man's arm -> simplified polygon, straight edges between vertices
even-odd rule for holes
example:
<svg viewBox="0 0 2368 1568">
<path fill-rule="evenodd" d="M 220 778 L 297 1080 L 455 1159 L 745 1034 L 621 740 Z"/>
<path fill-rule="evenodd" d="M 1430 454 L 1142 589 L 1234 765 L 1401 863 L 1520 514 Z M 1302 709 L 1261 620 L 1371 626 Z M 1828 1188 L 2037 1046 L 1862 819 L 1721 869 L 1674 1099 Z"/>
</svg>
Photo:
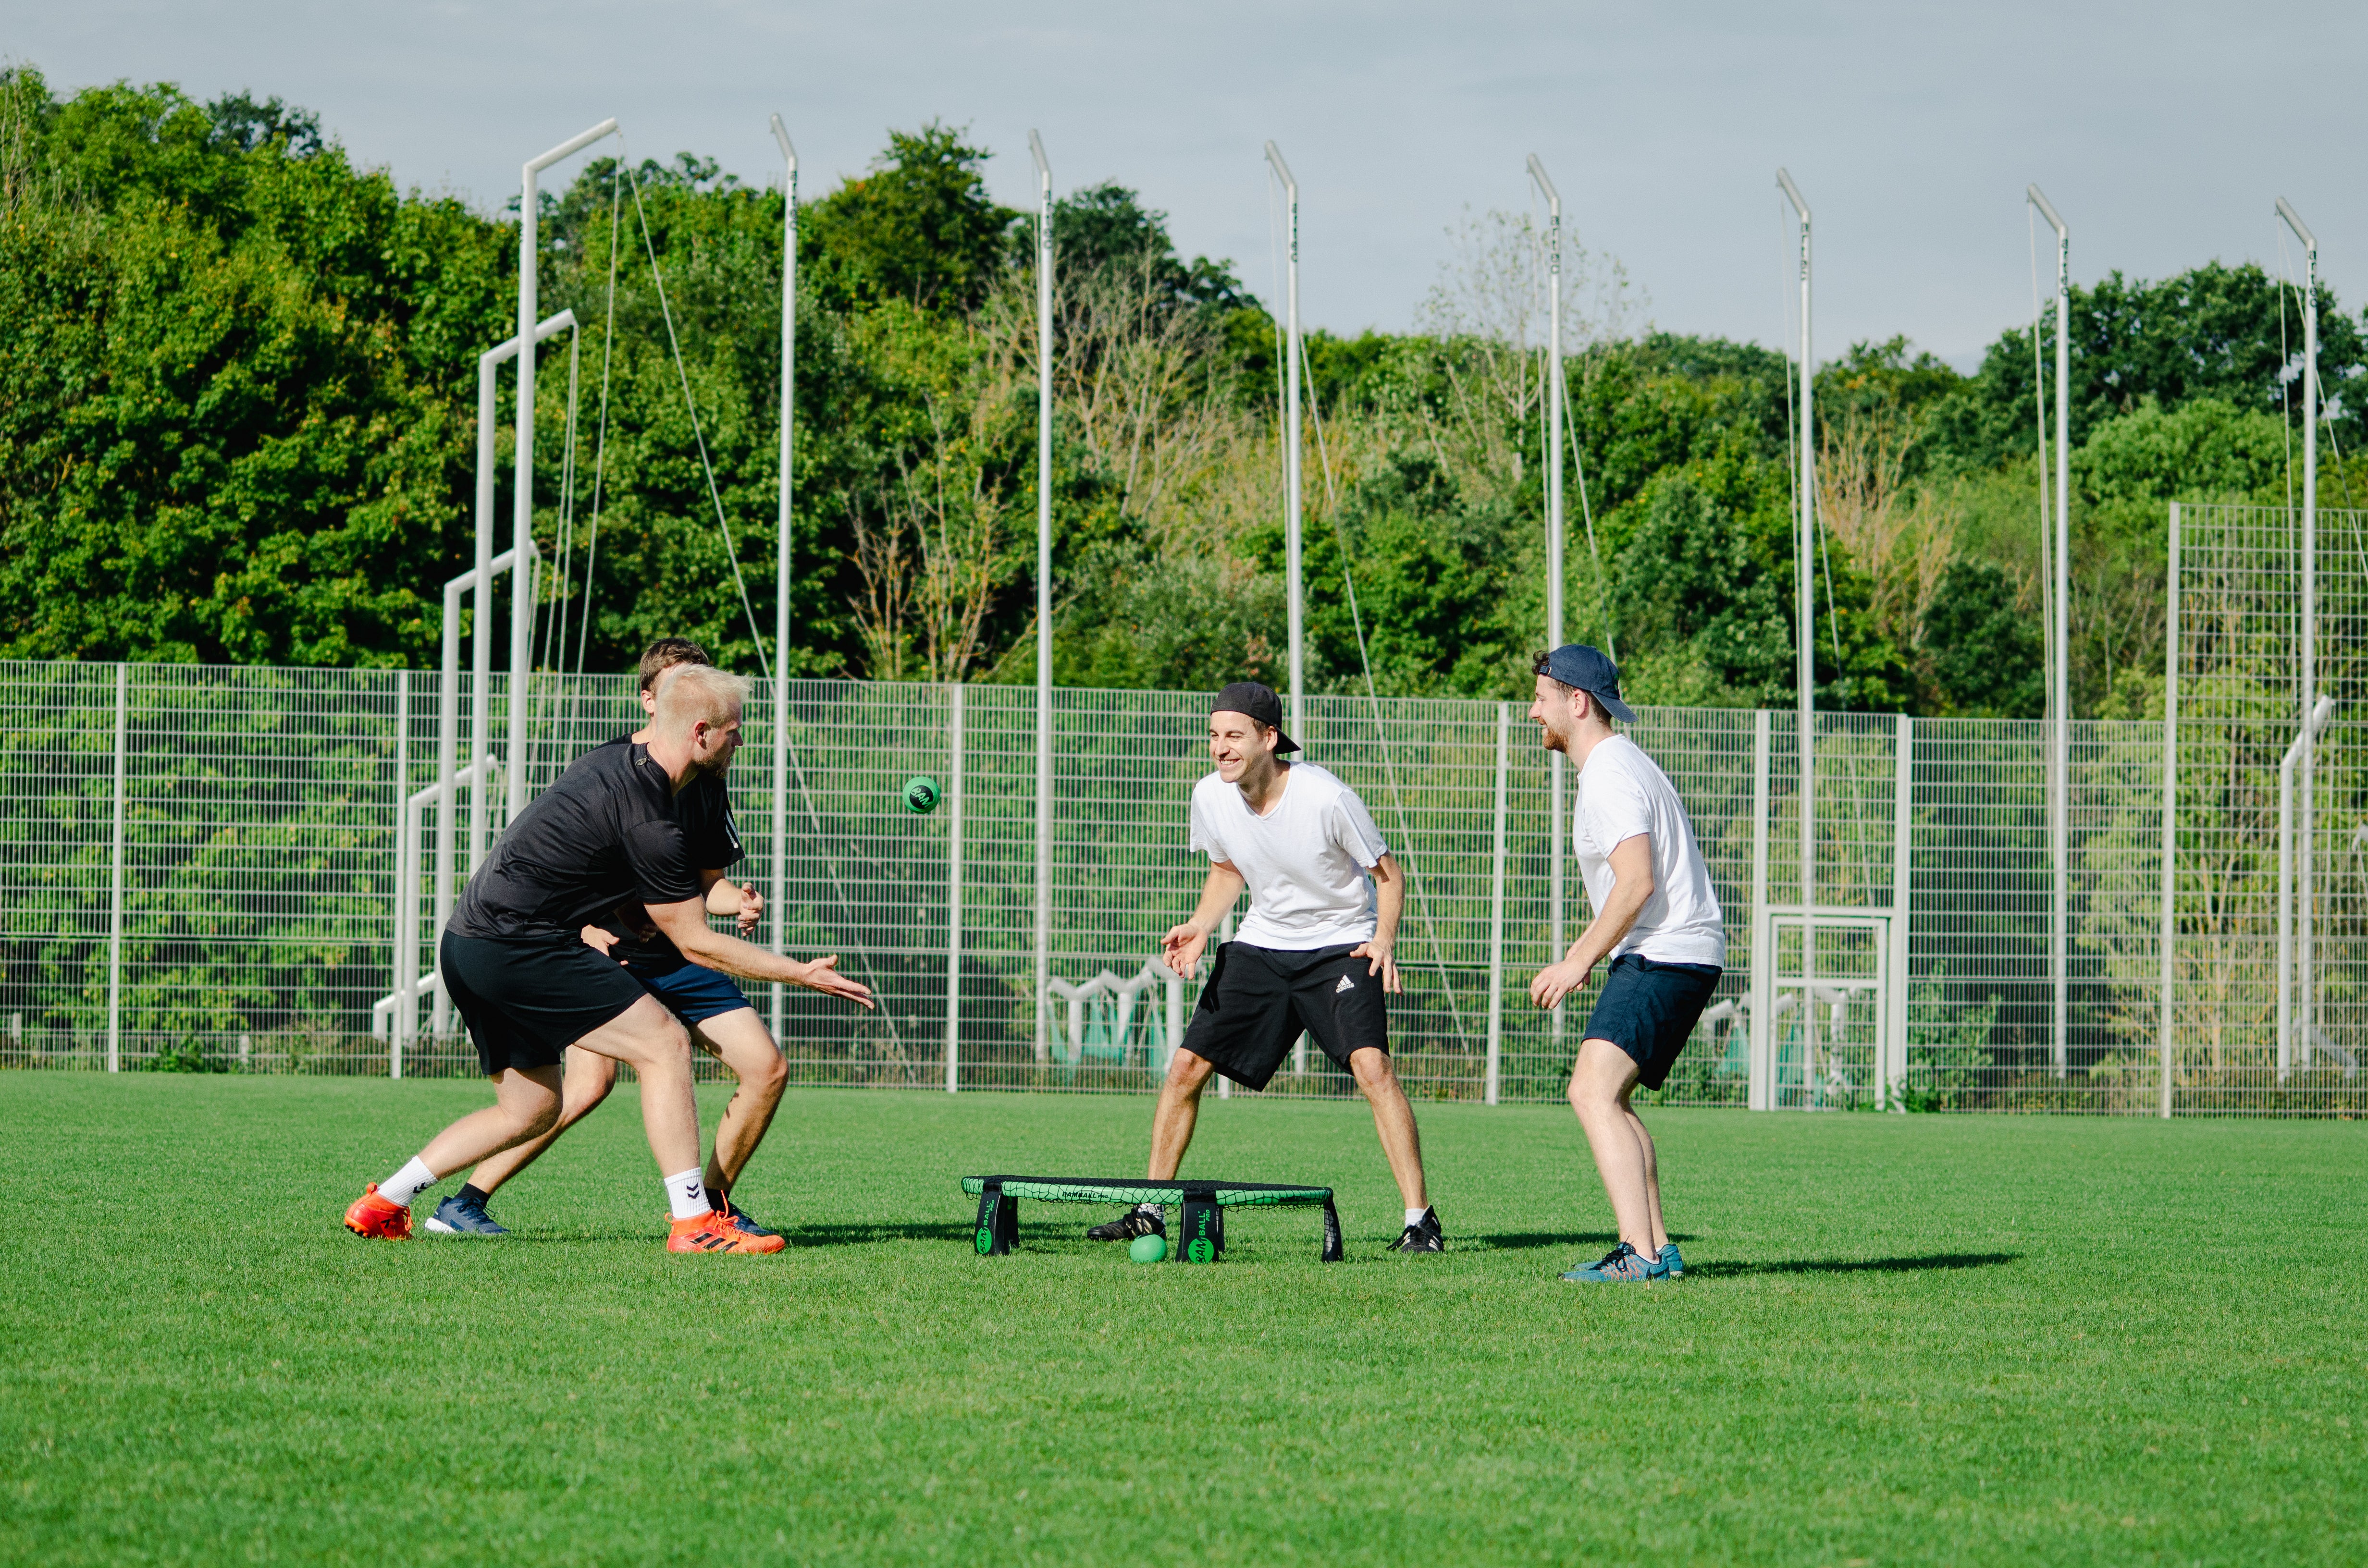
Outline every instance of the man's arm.
<svg viewBox="0 0 2368 1568">
<path fill-rule="evenodd" d="M 750 935 L 761 920 L 765 900 L 753 885 L 736 885 L 723 876 L 720 869 L 703 870 L 700 874 L 707 890 L 705 908 L 710 915 L 734 917 L 737 935 L 745 937 Z"/>
<path fill-rule="evenodd" d="M 1651 841 L 1647 834 L 1637 834 L 1617 844 L 1608 858 L 1615 881 L 1610 896 L 1560 962 L 1548 966 L 1533 979 L 1530 991 L 1534 1006 L 1552 1009 L 1570 994 L 1585 987 L 1594 966 L 1623 938 L 1655 890 L 1651 867 Z"/>
<path fill-rule="evenodd" d="M 704 899 L 695 897 L 672 903 L 646 905 L 651 919 L 688 959 L 705 967 L 750 980 L 797 984 L 857 1002 L 868 1008 L 874 1006 L 870 989 L 836 971 L 837 955 L 809 962 L 779 956 L 734 936 L 714 931 L 707 923 Z"/>
<path fill-rule="evenodd" d="M 1395 933 L 1400 923 L 1406 897 L 1406 883 L 1393 854 L 1384 852 L 1372 869 L 1376 892 L 1376 931 L 1372 939 L 1352 950 L 1351 956 L 1369 957 L 1369 974 L 1382 976 L 1385 993 L 1402 993 L 1404 988 L 1393 956 Z"/>
<path fill-rule="evenodd" d="M 1246 886 L 1246 879 L 1230 862 L 1212 859 L 1196 910 L 1189 922 L 1172 927 L 1162 939 L 1163 956 L 1169 968 L 1181 977 L 1190 979 L 1205 949 L 1207 938 L 1220 925 Z"/>
</svg>

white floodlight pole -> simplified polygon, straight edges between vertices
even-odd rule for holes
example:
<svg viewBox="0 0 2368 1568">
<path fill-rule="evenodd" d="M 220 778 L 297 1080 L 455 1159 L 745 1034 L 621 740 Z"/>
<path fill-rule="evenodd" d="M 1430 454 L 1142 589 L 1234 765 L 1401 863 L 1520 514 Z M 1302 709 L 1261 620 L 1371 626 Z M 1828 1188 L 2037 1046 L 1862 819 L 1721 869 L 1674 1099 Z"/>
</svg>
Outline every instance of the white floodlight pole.
<svg viewBox="0 0 2368 1568">
<path fill-rule="evenodd" d="M 1304 744 L 1305 732 L 1303 716 L 1304 649 L 1303 589 L 1301 407 L 1302 360 L 1299 319 L 1299 228 L 1297 186 L 1275 142 L 1265 142 L 1265 156 L 1283 185 L 1287 210 L 1287 237 L 1285 510 L 1290 703 L 1290 722 L 1293 738 Z"/>
<path fill-rule="evenodd" d="M 522 345 L 518 357 L 513 519 L 513 548 L 517 563 L 512 581 L 512 614 L 506 811 L 511 821 L 524 806 L 526 796 L 527 688 L 532 641 L 533 607 L 527 564 L 535 553 L 532 535 L 534 394 L 536 358 L 533 335 L 539 305 L 538 176 L 540 172 L 619 130 L 612 117 L 527 162 L 522 167 L 518 331 Z M 481 595 L 487 588 L 481 577 Z"/>
<path fill-rule="evenodd" d="M 2296 766 L 2306 748 L 2324 729 L 2335 708 L 2334 699 L 2323 693 L 2317 696 L 2303 730 L 2298 732 L 2281 761 L 2279 772 L 2277 1074 L 2280 1084 L 2284 1083 L 2298 1059 L 2306 1066 L 2309 1055 L 2306 1043 L 2298 1054 L 2293 1024 L 2294 926 L 2293 875 L 2294 871 L 2294 787 Z"/>
<path fill-rule="evenodd" d="M 472 642 L 472 735 L 470 750 L 472 759 L 486 756 L 490 744 L 491 583 L 501 569 L 493 550 L 495 500 L 496 372 L 500 365 L 519 353 L 521 339 L 514 336 L 480 355 L 478 365 L 474 567 L 467 591 L 474 596 Z M 480 768 L 479 780 L 472 789 L 467 846 L 469 869 L 472 872 L 484 853 L 488 814 L 486 795 L 491 782 Z M 536 344 L 562 331 L 576 331 L 579 325 L 571 310 L 564 310 L 535 325 L 533 339 Z M 440 876 L 449 873 L 451 847 L 450 834 L 452 803 L 448 796 L 443 804 L 438 843 Z M 455 767 L 453 733 L 445 736 L 443 757 L 447 772 Z M 450 599 L 450 614 L 457 614 L 458 599 Z M 514 551 L 506 558 L 515 565 L 518 558 Z M 457 702 L 457 691 L 444 700 Z M 457 727 L 457 708 L 451 721 Z"/>
<path fill-rule="evenodd" d="M 2300 762 L 2300 816 L 2298 979 L 2295 1023 L 2299 1049 L 2296 1059 L 2305 1070 L 2310 1062 L 2315 1035 L 2315 961 L 2314 870 L 2316 856 L 2314 767 L 2317 739 L 2311 721 L 2317 683 L 2316 581 L 2317 428 L 2320 415 L 2317 360 L 2317 247 L 2315 237 L 2289 202 L 2279 197 L 2275 209 L 2303 246 L 2305 268 L 2305 433 L 2299 659 L 2302 679 L 2298 682 L 2303 731 Z"/>
<path fill-rule="evenodd" d="M 1050 956 L 1052 815 L 1053 779 L 1053 607 L 1052 522 L 1053 340 L 1053 177 L 1041 137 L 1031 129 L 1029 140 L 1039 179 L 1037 271 L 1039 417 L 1038 445 L 1036 828 L 1034 951 L 1034 1048 L 1040 1063 L 1050 1056 Z"/>
<path fill-rule="evenodd" d="M 2027 186 L 2027 197 L 2050 224 L 2057 238 L 2055 408 L 2056 460 L 2053 580 L 2048 588 L 2054 658 L 2049 676 L 2051 714 L 2047 784 L 2053 881 L 2050 938 L 2053 1065 L 2056 1077 L 2065 1077 L 2068 1065 L 2068 911 L 2069 723 L 2068 528 L 2069 288 L 2068 228 L 2035 184 Z"/>
<path fill-rule="evenodd" d="M 772 952 L 786 955 L 789 699 L 789 649 L 791 631 L 791 600 L 795 301 L 797 250 L 797 153 L 780 115 L 772 114 L 769 127 L 784 160 L 785 173 L 778 455 L 775 642 L 772 744 L 771 890 Z M 775 982 L 770 995 L 773 1033 L 779 1039 L 784 1027 L 785 986 Z"/>
<path fill-rule="evenodd" d="M 1800 882 L 1803 912 L 1802 940 L 1804 1091 L 1815 1066 L 1816 1025 L 1812 995 L 1815 985 L 1815 801 L 1814 575 L 1816 481 L 1813 401 L 1814 367 L 1811 329 L 1811 212 L 1787 171 L 1779 167 L 1778 183 L 1798 215 L 1799 275 L 1801 325 L 1800 380 L 1799 526 L 1796 548 L 1796 675 Z"/>
<path fill-rule="evenodd" d="M 1548 210 L 1548 369 L 1545 392 L 1549 410 L 1546 501 L 1547 588 L 1545 645 L 1550 652 L 1564 642 L 1564 563 L 1561 257 L 1561 210 L 1558 193 L 1540 159 L 1533 153 L 1527 158 L 1527 171 L 1546 199 Z M 1565 781 L 1564 756 L 1558 750 L 1550 755 L 1550 953 L 1557 962 L 1563 954 L 1565 927 L 1564 805 Z M 1558 1007 L 1551 1014 L 1550 1029 L 1555 1039 L 1563 1034 L 1564 1012 Z"/>
</svg>

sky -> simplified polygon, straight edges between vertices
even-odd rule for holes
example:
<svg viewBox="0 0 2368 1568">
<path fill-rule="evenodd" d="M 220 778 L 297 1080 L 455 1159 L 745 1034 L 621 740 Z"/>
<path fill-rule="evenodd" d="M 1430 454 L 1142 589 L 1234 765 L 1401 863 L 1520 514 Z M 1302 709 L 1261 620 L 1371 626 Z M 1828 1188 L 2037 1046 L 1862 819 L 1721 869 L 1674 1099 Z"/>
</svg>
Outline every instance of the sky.
<svg viewBox="0 0 2368 1568">
<path fill-rule="evenodd" d="M 1775 343 L 1785 338 L 1795 267 L 1773 175 L 1787 166 L 1814 210 L 1816 355 L 1897 334 L 1968 369 L 1988 341 L 2032 312 L 2032 248 L 2023 187 L 2038 182 L 2070 227 L 2073 278 L 2160 277 L 2211 259 L 2281 265 L 2274 198 L 2286 196 L 2317 232 L 2324 278 L 2355 308 L 2368 287 L 2368 220 L 2351 163 L 2368 131 L 2368 102 L 2348 79 L 2368 57 L 2368 6 L 2305 0 L 2257 13 L 2194 1 L 1624 5 L 1207 0 L 1196 6 L 894 3 L 394 0 L 370 6 L 315 0 L 0 0 L 0 56 L 40 69 L 55 91 L 120 79 L 174 82 L 199 99 L 243 89 L 312 108 L 356 160 L 496 210 L 514 194 L 523 160 L 612 115 L 635 158 L 692 150 L 756 184 L 780 177 L 766 117 L 781 114 L 801 153 L 801 196 L 820 196 L 878 155 L 887 132 L 939 118 L 996 151 L 987 179 L 999 200 L 1033 202 L 1027 131 L 1041 131 L 1060 190 L 1114 178 L 1166 211 L 1180 250 L 1233 259 L 1247 284 L 1269 291 L 1275 242 L 1263 142 L 1279 143 L 1301 187 L 1303 315 L 1312 328 L 1406 330 L 1453 251 L 1447 233 L 1468 210 L 1537 211 L 1523 162 L 1543 158 L 1577 243 L 1621 260 L 1659 328 Z"/>
</svg>

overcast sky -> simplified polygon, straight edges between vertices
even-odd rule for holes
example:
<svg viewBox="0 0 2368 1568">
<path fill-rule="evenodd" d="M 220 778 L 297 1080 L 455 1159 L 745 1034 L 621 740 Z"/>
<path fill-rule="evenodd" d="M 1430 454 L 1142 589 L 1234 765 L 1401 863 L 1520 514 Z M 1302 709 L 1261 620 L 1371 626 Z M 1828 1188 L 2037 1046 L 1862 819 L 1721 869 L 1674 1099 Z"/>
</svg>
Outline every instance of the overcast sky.
<svg viewBox="0 0 2368 1568">
<path fill-rule="evenodd" d="M 2355 306 L 2368 275 L 2368 222 L 2357 166 L 2368 117 L 2356 80 L 2368 54 L 2368 6 L 2306 0 L 2258 11 L 2203 3 L 1878 3 L 1512 6 L 1489 0 L 1080 5 L 609 0 L 331 4 L 317 0 L 0 0 L 0 53 L 40 68 L 59 91 L 115 79 L 175 82 L 200 99 L 242 88 L 310 107 L 358 160 L 496 210 L 514 191 L 521 161 L 606 116 L 619 118 L 635 157 L 698 151 L 754 182 L 779 177 L 765 117 L 780 112 L 802 153 L 802 194 L 819 196 L 879 152 L 886 131 L 940 117 L 997 151 L 988 178 L 1000 199 L 1030 201 L 1027 130 L 1042 130 L 1061 187 L 1116 178 L 1167 211 L 1179 248 L 1229 258 L 1264 292 L 1271 244 L 1262 142 L 1279 142 L 1302 186 L 1303 305 L 1311 325 L 1404 329 L 1450 251 L 1443 233 L 1465 207 L 1529 209 L 1524 155 L 1543 156 L 1580 242 L 1623 260 L 1662 328 L 1777 341 L 1789 280 L 1772 174 L 1787 165 L 1816 211 L 1819 357 L 1894 332 L 1962 363 L 2031 307 L 2024 184 L 2037 180 L 2072 227 L 2075 278 L 2160 276 L 2211 258 L 2279 263 L 2272 199 L 2288 196 L 2318 233 L 2324 275 Z"/>
</svg>

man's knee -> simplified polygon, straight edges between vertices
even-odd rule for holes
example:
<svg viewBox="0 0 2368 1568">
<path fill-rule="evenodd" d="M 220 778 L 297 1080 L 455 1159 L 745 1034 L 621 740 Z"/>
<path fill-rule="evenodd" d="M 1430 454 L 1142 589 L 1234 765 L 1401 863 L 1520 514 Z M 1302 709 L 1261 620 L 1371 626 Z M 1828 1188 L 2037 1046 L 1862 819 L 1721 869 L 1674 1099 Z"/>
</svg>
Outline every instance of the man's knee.
<svg viewBox="0 0 2368 1568">
<path fill-rule="evenodd" d="M 1349 1063 L 1351 1074 L 1360 1086 L 1369 1096 L 1377 1093 L 1384 1094 L 1399 1090 L 1389 1053 L 1377 1048 L 1365 1047 L 1352 1052 Z"/>
<path fill-rule="evenodd" d="M 768 1101 L 777 1101 L 784 1091 L 788 1081 L 787 1062 L 779 1049 L 768 1051 L 750 1065 L 749 1070 L 741 1076 L 742 1085 Z"/>
<path fill-rule="evenodd" d="M 1172 1055 L 1163 1084 L 1163 1094 L 1196 1099 L 1214 1073 L 1214 1063 L 1188 1050 L 1179 1049 Z"/>
</svg>

